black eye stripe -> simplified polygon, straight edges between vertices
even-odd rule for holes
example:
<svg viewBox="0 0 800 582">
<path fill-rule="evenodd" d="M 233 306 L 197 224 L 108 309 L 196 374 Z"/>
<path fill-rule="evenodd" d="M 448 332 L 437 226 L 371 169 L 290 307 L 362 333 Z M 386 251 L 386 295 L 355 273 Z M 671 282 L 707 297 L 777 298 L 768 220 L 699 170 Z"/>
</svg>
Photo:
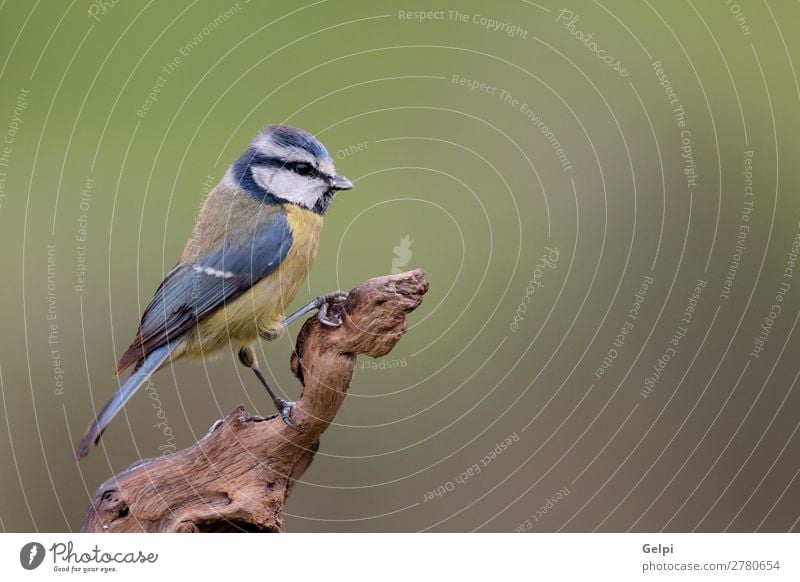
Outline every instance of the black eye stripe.
<svg viewBox="0 0 800 582">
<path fill-rule="evenodd" d="M 279 158 L 267 156 L 261 153 L 253 152 L 248 152 L 242 157 L 247 165 L 254 167 L 272 167 L 277 168 L 285 166 L 285 162 Z"/>
<path fill-rule="evenodd" d="M 323 176 L 312 163 L 299 161 L 301 162 L 287 162 L 284 166 L 288 169 L 303 177 L 319 178 Z"/>
<path fill-rule="evenodd" d="M 315 175 L 316 171 L 312 164 L 304 162 L 292 162 L 287 164 L 287 168 L 302 176 L 310 176 Z"/>
<path fill-rule="evenodd" d="M 312 163 L 301 161 L 286 161 L 278 157 L 268 156 L 260 152 L 251 149 L 239 159 L 252 168 L 259 167 L 268 167 L 278 169 L 286 169 L 296 173 L 301 176 L 315 178 L 326 178 Z"/>
</svg>

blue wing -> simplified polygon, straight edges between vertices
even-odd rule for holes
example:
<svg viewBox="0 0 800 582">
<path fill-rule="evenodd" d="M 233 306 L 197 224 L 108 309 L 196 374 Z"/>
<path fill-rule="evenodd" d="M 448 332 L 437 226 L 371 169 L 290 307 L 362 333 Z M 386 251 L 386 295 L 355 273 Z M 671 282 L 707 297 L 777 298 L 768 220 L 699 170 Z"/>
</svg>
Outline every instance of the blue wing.
<svg viewBox="0 0 800 582">
<path fill-rule="evenodd" d="M 170 341 L 177 339 L 218 308 L 238 297 L 276 269 L 287 255 L 292 245 L 293 238 L 285 213 L 276 212 L 271 214 L 269 221 L 252 239 L 251 244 L 225 247 L 190 264 L 180 263 L 169 272 L 146 308 L 134 341 L 119 361 L 117 369 L 118 374 L 132 364 L 143 361 L 149 353 Z"/>
</svg>

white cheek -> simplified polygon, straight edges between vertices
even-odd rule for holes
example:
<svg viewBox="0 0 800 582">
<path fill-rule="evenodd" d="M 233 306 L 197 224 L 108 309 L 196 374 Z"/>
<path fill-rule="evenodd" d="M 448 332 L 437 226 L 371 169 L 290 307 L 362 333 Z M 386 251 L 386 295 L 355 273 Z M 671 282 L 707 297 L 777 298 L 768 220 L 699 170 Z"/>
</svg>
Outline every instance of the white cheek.
<svg viewBox="0 0 800 582">
<path fill-rule="evenodd" d="M 275 169 L 254 167 L 250 169 L 251 172 L 255 181 L 260 187 L 270 191 L 272 190 L 272 183 L 274 179 Z"/>
<path fill-rule="evenodd" d="M 254 168 L 253 173 L 255 181 L 261 186 L 278 197 L 309 208 L 313 207 L 321 195 L 325 192 L 326 184 L 320 180 L 300 176 L 294 172 L 286 170 L 266 168 Z"/>
<path fill-rule="evenodd" d="M 286 198 L 292 201 L 302 205 L 310 209 L 314 206 L 327 189 L 327 185 L 323 181 L 316 179 L 310 179 L 298 177 L 299 182 L 294 190 L 290 191 L 294 194 L 287 194 Z"/>
</svg>

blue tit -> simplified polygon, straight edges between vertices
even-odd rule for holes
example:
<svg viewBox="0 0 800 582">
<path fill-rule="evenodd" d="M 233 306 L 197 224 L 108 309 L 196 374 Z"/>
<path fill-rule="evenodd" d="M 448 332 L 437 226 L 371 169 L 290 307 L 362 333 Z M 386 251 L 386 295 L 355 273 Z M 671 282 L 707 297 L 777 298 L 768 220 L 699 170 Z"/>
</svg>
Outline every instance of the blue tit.
<svg viewBox="0 0 800 582">
<path fill-rule="evenodd" d="M 316 256 L 324 215 L 338 191 L 352 189 L 352 182 L 337 174 L 327 149 L 311 134 L 284 124 L 264 127 L 206 198 L 178 264 L 168 273 L 144 311 L 135 339 L 118 362 L 117 375 L 134 364 L 134 371 L 89 426 L 75 453 L 81 460 L 98 441 L 108 424 L 134 393 L 158 369 L 183 357 L 202 358 L 215 355 L 229 348 L 237 352 L 241 363 L 252 369 L 269 394 L 286 423 L 292 427 L 291 413 L 294 403 L 284 401 L 272 390 L 258 367 L 254 347 L 259 338 L 274 339 L 294 320 L 315 308 L 322 323 L 333 325 L 341 324 L 328 316 L 328 305 L 343 300 L 347 294 L 336 292 L 319 297 L 286 319 L 284 313 L 310 271 Z"/>
</svg>

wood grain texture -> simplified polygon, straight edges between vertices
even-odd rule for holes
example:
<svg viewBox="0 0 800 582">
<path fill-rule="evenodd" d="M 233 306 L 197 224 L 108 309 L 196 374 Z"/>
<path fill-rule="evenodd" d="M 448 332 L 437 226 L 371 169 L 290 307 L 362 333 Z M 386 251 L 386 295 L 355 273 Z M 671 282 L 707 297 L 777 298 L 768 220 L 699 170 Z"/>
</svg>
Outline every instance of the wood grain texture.
<svg viewBox="0 0 800 582">
<path fill-rule="evenodd" d="M 428 286 L 424 272 L 419 270 L 371 279 L 352 290 L 342 307 L 344 324 L 336 329 L 322 325 L 315 316 L 308 319 L 300 331 L 291 360 L 291 369 L 304 387 L 291 417 L 302 432 L 291 429 L 277 416 L 266 418 L 252 416 L 241 405 L 213 427 L 205 437 L 190 447 L 168 456 L 141 461 L 103 483 L 93 495 L 81 530 L 87 532 L 210 532 L 229 531 L 280 532 L 284 530 L 283 507 L 294 485 L 312 461 L 322 436 L 344 402 L 358 355 L 382 357 L 390 351 L 407 329 L 406 315 L 420 304 Z"/>
</svg>

